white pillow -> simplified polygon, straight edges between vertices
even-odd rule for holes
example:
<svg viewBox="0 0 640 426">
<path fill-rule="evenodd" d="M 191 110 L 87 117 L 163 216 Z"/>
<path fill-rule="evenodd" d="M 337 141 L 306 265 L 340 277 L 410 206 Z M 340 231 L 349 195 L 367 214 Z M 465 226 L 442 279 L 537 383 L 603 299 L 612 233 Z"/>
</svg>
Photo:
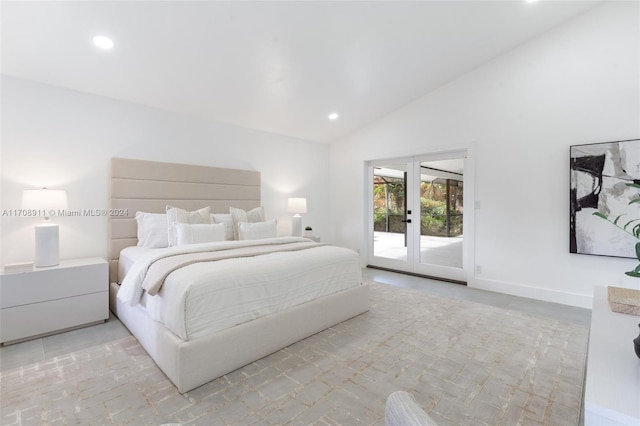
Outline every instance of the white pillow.
<svg viewBox="0 0 640 426">
<path fill-rule="evenodd" d="M 211 213 L 212 223 L 217 223 L 215 224 L 221 223 L 225 225 L 225 236 L 226 240 L 234 240 L 233 223 L 232 215 L 229 213 L 225 214 L 221 214 Z"/>
<path fill-rule="evenodd" d="M 234 239 L 237 240 L 239 239 L 238 230 L 238 224 L 242 222 L 250 223 L 263 222 L 265 221 L 264 207 L 260 206 L 249 211 L 233 207 L 230 207 L 230 212 L 233 221 L 233 225 Z"/>
<path fill-rule="evenodd" d="M 168 247 L 168 234 L 167 215 L 163 214 L 142 212 L 136 212 L 135 218 L 137 222 L 137 232 L 138 242 L 136 246 L 148 248 L 163 248 Z"/>
<path fill-rule="evenodd" d="M 275 219 L 271 221 L 251 223 L 245 222 L 240 222 L 238 226 L 239 240 L 252 240 L 269 238 L 273 238 L 277 236 L 277 223 Z"/>
<path fill-rule="evenodd" d="M 167 218 L 168 240 L 169 246 L 176 246 L 177 244 L 175 225 L 177 223 L 206 224 L 211 224 L 210 207 L 208 206 L 198 210 L 190 212 L 183 209 L 168 205 L 166 206 Z"/>
<path fill-rule="evenodd" d="M 179 246 L 187 244 L 193 244 L 210 242 L 223 241 L 225 240 L 225 224 L 199 224 L 175 223 L 177 244 Z"/>
</svg>

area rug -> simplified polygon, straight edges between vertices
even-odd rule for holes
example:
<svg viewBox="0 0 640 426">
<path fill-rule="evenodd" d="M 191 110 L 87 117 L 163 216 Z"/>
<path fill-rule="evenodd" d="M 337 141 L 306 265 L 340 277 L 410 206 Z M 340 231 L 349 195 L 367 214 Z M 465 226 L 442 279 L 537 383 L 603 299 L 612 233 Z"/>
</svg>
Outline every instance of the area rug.
<svg viewBox="0 0 640 426">
<path fill-rule="evenodd" d="M 212 425 L 328 424 L 333 425 L 384 424 L 384 406 L 387 395 L 396 390 L 406 390 L 440 425 L 575 425 L 579 421 L 588 332 L 584 325 L 477 303 L 434 296 L 413 290 L 371 283 L 371 311 L 330 328 L 185 394 L 180 394 L 132 336 L 123 339 L 5 372 L 0 375 L 0 422 L 5 425 L 62 424 L 107 424 L 158 425 L 165 423 Z"/>
</svg>

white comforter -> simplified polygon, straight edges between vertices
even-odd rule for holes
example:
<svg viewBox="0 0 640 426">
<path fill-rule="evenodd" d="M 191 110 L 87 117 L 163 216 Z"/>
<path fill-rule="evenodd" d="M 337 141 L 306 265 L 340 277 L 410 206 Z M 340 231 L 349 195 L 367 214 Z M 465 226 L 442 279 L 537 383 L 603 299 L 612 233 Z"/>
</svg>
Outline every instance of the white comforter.
<svg viewBox="0 0 640 426">
<path fill-rule="evenodd" d="M 360 264 L 358 255 L 351 250 L 332 246 L 322 246 L 300 251 L 272 253 L 253 257 L 196 263 L 172 272 L 167 278 L 160 292 L 155 296 L 143 295 L 142 282 L 146 272 L 153 262 L 169 254 L 206 251 L 248 246 L 254 244 L 276 244 L 306 240 L 298 237 L 281 237 L 266 240 L 248 241 L 231 241 L 156 249 L 137 260 L 127 274 L 118 293 L 118 299 L 130 305 L 142 304 L 152 318 L 159 321 L 184 340 L 192 339 L 301 304 L 322 296 L 360 285 Z"/>
</svg>

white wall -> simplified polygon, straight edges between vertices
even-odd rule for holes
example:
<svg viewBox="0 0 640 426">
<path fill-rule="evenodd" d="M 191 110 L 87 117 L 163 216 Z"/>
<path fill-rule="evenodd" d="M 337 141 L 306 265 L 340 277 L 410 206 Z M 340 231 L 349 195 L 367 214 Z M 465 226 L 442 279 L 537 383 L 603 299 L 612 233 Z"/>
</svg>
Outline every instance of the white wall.
<svg viewBox="0 0 640 426">
<path fill-rule="evenodd" d="M 470 286 L 590 308 L 593 286 L 612 285 L 640 288 L 640 280 L 627 277 L 622 273 L 636 266 L 636 260 L 569 254 L 569 145 L 640 138 L 639 2 L 606 2 L 583 15 L 427 95 L 332 145 L 331 156 L 333 235 L 337 243 L 365 252 L 364 195 L 365 188 L 363 167 L 366 160 L 432 152 L 474 146 L 475 176 L 475 196 L 481 203 L 481 210 L 466 209 L 464 213 L 475 215 L 475 265 L 482 266 L 482 273 L 467 277 Z"/>
<path fill-rule="evenodd" d="M 290 234 L 290 216 L 286 211 L 286 201 L 289 196 L 307 197 L 309 213 L 303 216 L 303 226 L 312 225 L 317 235 L 328 236 L 329 194 L 327 179 L 329 168 L 329 146 L 174 114 L 169 112 L 3 76 L 1 89 L 2 113 L 1 177 L 2 181 L 1 211 L 20 209 L 22 190 L 43 187 L 67 190 L 69 209 L 103 209 L 108 207 L 108 182 L 110 157 L 118 157 L 256 170 L 262 173 L 262 198 L 268 218 L 279 219 L 279 234 Z M 94 217 L 68 217 L 54 219 L 60 226 L 60 257 L 67 258 L 107 255 L 107 219 Z M 16 218 L 3 215 L 1 219 L 1 264 L 34 260 L 34 226 L 40 219 Z"/>
</svg>

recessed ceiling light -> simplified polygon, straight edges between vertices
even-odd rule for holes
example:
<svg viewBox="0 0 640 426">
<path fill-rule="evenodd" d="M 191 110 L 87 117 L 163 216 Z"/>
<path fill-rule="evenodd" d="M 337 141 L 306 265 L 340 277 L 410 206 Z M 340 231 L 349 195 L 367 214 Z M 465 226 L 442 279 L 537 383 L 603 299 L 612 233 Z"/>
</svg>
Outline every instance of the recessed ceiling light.
<svg viewBox="0 0 640 426">
<path fill-rule="evenodd" d="M 339 116 L 338 114 L 334 112 L 334 113 L 329 114 L 328 119 L 331 120 L 336 120 Z"/>
<path fill-rule="evenodd" d="M 109 49 L 113 48 L 114 44 L 112 40 L 105 36 L 99 35 L 93 37 L 93 41 L 94 45 L 100 48 L 105 49 Z"/>
</svg>

